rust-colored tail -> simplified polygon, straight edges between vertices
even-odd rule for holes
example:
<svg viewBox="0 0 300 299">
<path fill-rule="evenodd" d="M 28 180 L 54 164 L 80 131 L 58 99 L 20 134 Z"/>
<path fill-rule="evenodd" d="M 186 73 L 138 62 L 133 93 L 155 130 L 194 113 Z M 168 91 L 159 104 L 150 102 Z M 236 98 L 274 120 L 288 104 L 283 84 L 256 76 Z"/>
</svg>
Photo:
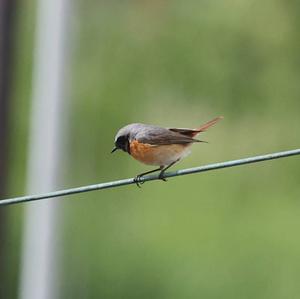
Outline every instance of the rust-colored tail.
<svg viewBox="0 0 300 299">
<path fill-rule="evenodd" d="M 223 116 L 218 116 L 220 117 L 215 118 L 212 120 L 204 124 L 198 128 L 193 129 L 179 128 L 169 128 L 170 131 L 176 132 L 190 137 L 194 137 L 200 133 L 205 131 L 210 127 L 215 124 L 220 120 L 223 119 Z"/>
<path fill-rule="evenodd" d="M 204 132 L 205 131 L 210 127 L 215 124 L 220 120 L 223 119 L 223 116 L 218 116 L 220 117 L 215 118 L 199 127 L 200 128 L 196 128 L 195 131 L 197 131 L 197 134 L 201 132 Z"/>
</svg>

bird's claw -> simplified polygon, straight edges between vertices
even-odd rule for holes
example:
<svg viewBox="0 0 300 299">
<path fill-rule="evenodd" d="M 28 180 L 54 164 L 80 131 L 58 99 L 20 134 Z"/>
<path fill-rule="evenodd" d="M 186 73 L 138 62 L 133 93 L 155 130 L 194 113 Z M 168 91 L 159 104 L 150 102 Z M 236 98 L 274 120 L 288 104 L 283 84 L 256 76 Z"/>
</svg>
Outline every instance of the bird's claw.
<svg viewBox="0 0 300 299">
<path fill-rule="evenodd" d="M 137 186 L 137 187 L 141 188 L 141 185 L 145 183 L 145 181 L 141 180 L 142 176 L 141 175 L 137 175 L 134 179 L 134 181 Z"/>
<path fill-rule="evenodd" d="M 158 179 L 163 180 L 161 181 L 167 182 L 167 179 L 165 178 L 163 173 L 161 174 L 159 174 Z"/>
<path fill-rule="evenodd" d="M 141 188 L 141 185 L 145 183 L 146 182 L 142 179 L 143 177 L 143 175 L 138 175 L 134 178 L 134 182 L 137 186 L 137 187 Z M 164 173 L 160 173 L 158 177 L 158 179 L 163 180 L 161 181 L 167 182 L 167 180 L 164 176 Z"/>
</svg>

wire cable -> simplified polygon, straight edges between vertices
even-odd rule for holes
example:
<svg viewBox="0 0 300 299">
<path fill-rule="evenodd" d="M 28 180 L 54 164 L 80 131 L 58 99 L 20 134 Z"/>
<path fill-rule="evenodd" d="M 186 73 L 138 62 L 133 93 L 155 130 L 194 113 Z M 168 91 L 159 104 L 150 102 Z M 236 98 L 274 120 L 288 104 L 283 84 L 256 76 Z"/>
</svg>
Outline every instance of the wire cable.
<svg viewBox="0 0 300 299">
<path fill-rule="evenodd" d="M 294 149 L 296 150 L 291 150 L 244 158 L 240 159 L 211 164 L 206 165 L 197 167 L 179 170 L 165 173 L 164 178 L 168 178 L 197 173 L 213 170 L 231 167 L 259 162 L 276 159 L 292 156 L 300 154 L 300 149 Z M 50 198 L 52 198 L 98 190 L 105 189 L 113 188 L 126 185 L 135 184 L 134 178 L 126 179 L 108 182 L 67 189 L 41 194 L 10 198 L 6 199 L 0 200 L 0 206 L 15 204 L 34 201 Z M 157 180 L 159 175 L 149 175 L 141 178 L 140 182 L 142 183 L 148 181 Z"/>
</svg>

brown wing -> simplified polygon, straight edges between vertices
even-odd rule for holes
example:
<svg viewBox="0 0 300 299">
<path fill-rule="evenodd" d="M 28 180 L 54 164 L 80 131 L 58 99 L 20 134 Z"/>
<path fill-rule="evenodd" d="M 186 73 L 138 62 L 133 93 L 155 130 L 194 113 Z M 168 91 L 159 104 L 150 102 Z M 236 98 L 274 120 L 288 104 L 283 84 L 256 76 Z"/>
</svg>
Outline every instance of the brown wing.
<svg viewBox="0 0 300 299">
<path fill-rule="evenodd" d="M 164 128 L 152 126 L 147 126 L 147 130 L 143 130 L 139 133 L 134 138 L 140 142 L 153 145 L 160 145 L 181 144 L 187 144 L 196 142 L 200 142 L 200 141 L 192 138 L 192 137 Z"/>
<path fill-rule="evenodd" d="M 194 129 L 178 128 L 169 128 L 170 131 L 176 132 L 186 136 L 192 137 L 199 133 L 200 132 Z"/>
</svg>

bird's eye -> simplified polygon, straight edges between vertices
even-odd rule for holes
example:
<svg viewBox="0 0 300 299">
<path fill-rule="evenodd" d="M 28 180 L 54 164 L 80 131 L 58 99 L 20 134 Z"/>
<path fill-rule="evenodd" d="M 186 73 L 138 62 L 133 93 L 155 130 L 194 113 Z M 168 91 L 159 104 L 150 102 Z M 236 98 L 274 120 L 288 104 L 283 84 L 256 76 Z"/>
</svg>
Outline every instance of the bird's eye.
<svg viewBox="0 0 300 299">
<path fill-rule="evenodd" d="M 118 137 L 118 138 L 115 143 L 116 147 L 117 147 L 123 150 L 124 151 L 129 152 L 129 145 L 128 136 L 122 136 Z"/>
<path fill-rule="evenodd" d="M 126 143 L 128 139 L 127 140 L 127 136 L 120 136 L 116 141 L 116 145 L 122 145 Z"/>
</svg>

